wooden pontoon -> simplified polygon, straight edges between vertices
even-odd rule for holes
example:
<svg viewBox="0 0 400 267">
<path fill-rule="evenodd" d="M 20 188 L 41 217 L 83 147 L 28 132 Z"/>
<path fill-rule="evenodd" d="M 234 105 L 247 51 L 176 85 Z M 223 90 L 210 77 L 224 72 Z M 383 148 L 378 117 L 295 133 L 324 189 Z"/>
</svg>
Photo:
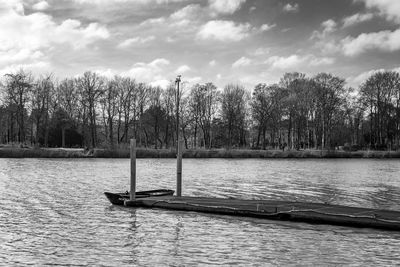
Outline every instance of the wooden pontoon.
<svg viewBox="0 0 400 267">
<path fill-rule="evenodd" d="M 266 200 L 249 200 L 233 199 L 213 198 L 191 197 L 162 196 L 137 199 L 135 201 L 125 200 L 125 206 L 133 207 L 154 208 L 173 210 L 189 211 L 228 215 L 254 217 L 275 220 L 279 220 L 303 222 L 319 224 L 326 224 L 357 227 L 364 227 L 400 231 L 400 212 L 398 211 L 373 209 L 343 206 L 320 203 L 309 203 Z"/>
</svg>

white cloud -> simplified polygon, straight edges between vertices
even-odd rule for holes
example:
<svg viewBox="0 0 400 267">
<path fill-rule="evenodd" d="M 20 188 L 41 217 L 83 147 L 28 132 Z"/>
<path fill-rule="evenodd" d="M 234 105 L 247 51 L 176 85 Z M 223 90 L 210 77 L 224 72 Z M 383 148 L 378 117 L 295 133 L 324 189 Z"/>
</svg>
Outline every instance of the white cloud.
<svg viewBox="0 0 400 267">
<path fill-rule="evenodd" d="M 148 63 L 141 62 L 133 64 L 132 68 L 125 72 L 121 73 L 124 76 L 129 76 L 133 77 L 139 81 L 144 82 L 154 82 L 162 80 L 166 80 L 166 79 L 163 75 L 164 71 L 165 73 L 165 68 L 170 64 L 169 60 L 168 60 L 164 58 L 158 58 Z"/>
<path fill-rule="evenodd" d="M 52 16 L 42 13 L 33 13 L 26 15 L 21 1 L 14 0 L 4 3 L 0 3 L 0 68 L 6 66 L 17 66 L 21 64 L 35 68 L 41 68 L 49 62 L 47 57 L 58 45 L 67 45 L 64 49 L 68 46 L 74 49 L 83 49 L 88 45 L 102 39 L 107 39 L 110 35 L 106 27 L 95 23 L 91 23 L 85 26 L 82 25 L 80 21 L 71 19 L 65 20 L 60 23 L 55 22 Z M 46 4 L 41 4 L 42 9 Z"/>
<path fill-rule="evenodd" d="M 372 75 L 378 72 L 386 71 L 383 69 L 375 69 L 373 70 L 366 71 L 354 77 L 355 76 L 351 76 L 346 79 L 346 82 L 352 87 L 356 88 L 358 87 L 364 82 Z"/>
<path fill-rule="evenodd" d="M 208 0 L 210 9 L 217 13 L 224 14 L 232 14 L 239 9 L 240 9 L 241 5 L 247 0 Z"/>
<path fill-rule="evenodd" d="M 160 18 L 155 18 L 147 19 L 140 23 L 140 26 L 147 26 L 160 25 L 164 23 L 165 23 L 166 19 L 163 17 L 158 17 Z"/>
<path fill-rule="evenodd" d="M 270 53 L 270 49 L 265 47 L 260 47 L 258 48 L 248 54 L 252 55 L 257 56 L 269 54 Z"/>
<path fill-rule="evenodd" d="M 299 5 L 297 3 L 291 4 L 290 3 L 286 4 L 283 8 L 283 11 L 286 12 L 298 12 L 299 10 Z"/>
<path fill-rule="evenodd" d="M 241 57 L 232 64 L 232 67 L 235 68 L 246 66 L 250 65 L 252 61 L 249 58 L 245 57 Z"/>
<path fill-rule="evenodd" d="M 109 68 L 107 69 L 100 69 L 92 71 L 100 75 L 101 76 L 105 77 L 110 79 L 117 75 L 117 73 L 113 70 Z"/>
<path fill-rule="evenodd" d="M 150 85 L 154 87 L 160 87 L 164 89 L 166 89 L 171 83 L 172 82 L 166 79 L 161 79 L 159 80 L 155 80 L 157 81 L 150 82 Z"/>
<path fill-rule="evenodd" d="M 397 68 L 387 69 L 382 69 L 384 68 L 379 69 L 375 69 L 366 71 L 361 73 L 356 76 L 351 76 L 346 79 L 346 82 L 351 86 L 354 88 L 357 88 L 371 76 L 376 73 L 381 72 L 388 71 L 392 71 L 399 72 L 400 74 L 400 67 L 395 67 Z"/>
<path fill-rule="evenodd" d="M 371 13 L 368 13 L 364 14 L 356 13 L 356 14 L 344 18 L 343 21 L 343 26 L 344 28 L 347 27 L 367 21 L 372 19 L 375 16 Z"/>
<path fill-rule="evenodd" d="M 353 56 L 358 55 L 366 51 L 375 49 L 383 51 L 390 52 L 400 50 L 400 29 L 393 31 L 384 31 L 369 33 L 363 33 L 355 38 L 349 36 L 342 40 L 342 49 L 344 54 L 349 56 Z"/>
<path fill-rule="evenodd" d="M 381 14 L 385 15 L 387 19 L 400 23 L 400 1 L 398 0 L 356 0 L 354 1 L 360 2 L 364 2 L 367 8 L 376 8 L 379 10 Z"/>
<path fill-rule="evenodd" d="M 81 48 L 99 39 L 107 39 L 110 34 L 106 28 L 96 23 L 91 23 L 85 27 L 82 26 L 80 21 L 69 19 L 64 21 L 60 24 L 55 23 L 52 18 L 52 17 L 42 13 L 33 13 L 27 16 L 19 14 L 16 12 L 10 11 L 3 15 L 0 21 L 0 50 L 17 49 L 17 48 L 21 49 L 26 48 L 34 50 L 39 48 L 48 47 L 52 44 L 69 44 L 75 48 Z"/>
<path fill-rule="evenodd" d="M 296 68 L 309 66 L 311 67 L 315 67 L 323 65 L 330 65 L 334 63 L 336 59 L 328 57 L 324 57 L 320 58 L 313 55 L 304 55 L 302 56 L 294 54 L 287 57 L 273 56 L 267 59 L 264 63 L 270 66 L 271 69 L 279 69 L 283 70 L 292 69 Z"/>
<path fill-rule="evenodd" d="M 33 75 L 41 75 L 44 73 L 53 71 L 51 68 L 50 63 L 45 61 L 39 61 L 31 63 L 15 64 L 8 65 L 0 70 L 0 76 L 2 76 L 9 73 L 14 73 L 22 69 L 29 72 L 32 72 Z"/>
<path fill-rule="evenodd" d="M 184 2 L 189 1 L 187 0 L 72 0 L 76 3 L 81 4 L 101 5 L 113 5 L 117 3 L 130 3 L 143 5 L 158 4 L 164 4 Z"/>
<path fill-rule="evenodd" d="M 268 31 L 275 27 L 277 25 L 275 24 L 270 25 L 268 24 L 263 24 L 262 26 L 261 24 L 260 30 L 261 32 Z"/>
<path fill-rule="evenodd" d="M 183 65 L 179 67 L 175 70 L 176 75 L 177 74 L 182 74 L 191 70 L 191 68 L 190 67 L 186 65 Z"/>
<path fill-rule="evenodd" d="M 194 84 L 198 83 L 202 81 L 202 77 L 198 76 L 194 76 L 196 77 L 189 77 L 184 79 L 184 81 L 189 83 L 190 84 Z"/>
<path fill-rule="evenodd" d="M 37 3 L 32 6 L 32 9 L 38 11 L 42 11 L 46 10 L 50 7 L 48 3 L 45 1 L 41 1 Z"/>
<path fill-rule="evenodd" d="M 197 34 L 197 38 L 202 39 L 212 39 L 220 41 L 239 41 L 247 37 L 249 33 L 251 27 L 249 23 L 243 24 L 236 24 L 232 21 L 216 20 L 212 20 L 203 25 L 200 29 Z"/>
<path fill-rule="evenodd" d="M 201 8 L 199 4 L 190 4 L 192 5 L 188 5 L 181 9 L 171 14 L 170 18 L 174 20 L 192 19 L 195 17 L 197 17 L 201 10 Z"/>
<path fill-rule="evenodd" d="M 216 65 L 216 61 L 215 60 L 211 60 L 209 63 L 210 66 L 215 66 Z"/>
<path fill-rule="evenodd" d="M 323 33 L 330 33 L 335 31 L 336 29 L 337 23 L 333 20 L 331 19 L 329 19 L 327 20 L 323 22 L 322 22 L 321 26 L 323 27 Z"/>
<path fill-rule="evenodd" d="M 130 38 L 125 40 L 119 44 L 118 45 L 119 48 L 125 48 L 129 47 L 134 44 L 142 44 L 155 40 L 155 36 L 149 36 L 147 37 L 138 37 Z"/>
<path fill-rule="evenodd" d="M 296 67 L 303 63 L 306 59 L 299 56 L 294 54 L 295 55 L 292 55 L 287 57 L 273 56 L 269 58 L 265 61 L 265 64 L 267 64 L 273 69 L 288 69 Z"/>
<path fill-rule="evenodd" d="M 320 40 L 325 38 L 331 33 L 335 31 L 336 31 L 337 24 L 333 19 L 329 19 L 325 21 L 324 21 L 321 23 L 322 31 L 314 31 L 311 36 L 311 39 L 320 39 Z"/>
<path fill-rule="evenodd" d="M 322 58 L 315 57 L 311 57 L 309 62 L 310 66 L 314 66 L 329 65 L 334 64 L 336 60 L 334 59 L 336 58 L 328 57 L 320 57 Z"/>
</svg>

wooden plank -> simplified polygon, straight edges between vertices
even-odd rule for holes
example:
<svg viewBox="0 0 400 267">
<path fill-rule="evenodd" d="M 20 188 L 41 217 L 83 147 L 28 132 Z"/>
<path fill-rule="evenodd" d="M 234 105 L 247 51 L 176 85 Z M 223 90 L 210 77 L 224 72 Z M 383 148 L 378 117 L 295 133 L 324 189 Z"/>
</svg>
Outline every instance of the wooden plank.
<svg viewBox="0 0 400 267">
<path fill-rule="evenodd" d="M 128 206 L 133 206 L 147 208 L 157 208 L 173 210 L 191 211 L 239 216 L 255 217 L 268 219 L 279 220 L 297 221 L 358 227 L 368 227 L 400 231 L 400 211 L 384 210 L 373 209 L 336 205 L 332 205 L 321 203 L 309 203 L 268 200 L 252 200 L 230 199 L 216 198 L 194 197 L 185 197 L 167 196 L 165 197 L 155 197 L 145 198 L 131 202 L 125 204 Z"/>
</svg>

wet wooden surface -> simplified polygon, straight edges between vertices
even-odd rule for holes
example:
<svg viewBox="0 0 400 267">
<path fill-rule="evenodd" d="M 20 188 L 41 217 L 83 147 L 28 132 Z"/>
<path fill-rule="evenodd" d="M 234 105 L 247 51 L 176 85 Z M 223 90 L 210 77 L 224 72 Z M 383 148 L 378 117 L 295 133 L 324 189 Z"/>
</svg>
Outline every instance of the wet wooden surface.
<svg viewBox="0 0 400 267">
<path fill-rule="evenodd" d="M 148 208 L 159 208 L 173 210 L 179 210 L 200 212 L 241 216 L 254 217 L 277 220 L 297 221 L 348 226 L 377 228 L 400 231 L 400 211 L 370 209 L 366 208 L 352 207 L 319 203 L 292 202 L 268 200 L 250 200 L 196 197 L 185 197 L 168 196 L 164 197 L 153 197 L 140 199 L 133 202 L 127 201 L 124 205 Z"/>
</svg>

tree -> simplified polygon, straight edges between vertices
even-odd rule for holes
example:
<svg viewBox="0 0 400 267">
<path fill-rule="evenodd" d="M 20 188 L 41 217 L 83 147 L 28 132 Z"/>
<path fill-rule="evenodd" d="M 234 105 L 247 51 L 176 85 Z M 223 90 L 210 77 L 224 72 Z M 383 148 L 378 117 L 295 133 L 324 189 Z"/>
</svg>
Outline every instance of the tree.
<svg viewBox="0 0 400 267">
<path fill-rule="evenodd" d="M 263 138 L 262 143 L 263 150 L 266 149 L 267 142 L 266 137 L 267 125 L 272 119 L 273 113 L 276 109 L 280 101 L 276 97 L 281 89 L 276 85 L 272 85 L 268 86 L 265 84 L 257 84 L 253 92 L 251 104 L 252 112 L 252 116 L 257 126 L 257 138 L 256 147 L 259 147 L 260 140 L 261 134 Z"/>
<path fill-rule="evenodd" d="M 225 86 L 224 90 L 221 96 L 221 116 L 226 126 L 227 136 L 227 140 L 226 144 L 229 149 L 232 145 L 236 145 L 241 146 L 246 144 L 245 136 L 246 126 L 246 118 L 249 98 L 249 94 L 243 86 L 230 84 L 230 85 Z"/>
<path fill-rule="evenodd" d="M 341 78 L 324 73 L 320 73 L 313 78 L 315 87 L 316 115 L 319 123 L 317 126 L 317 132 L 319 132 L 320 142 L 322 149 L 331 147 L 332 130 L 334 125 L 334 117 L 338 112 L 341 108 L 345 102 L 345 94 L 346 92 L 344 86 L 345 81 Z"/>
<path fill-rule="evenodd" d="M 31 113 L 31 117 L 36 127 L 36 131 L 35 135 L 34 142 L 40 145 L 48 146 L 49 130 L 49 122 L 52 110 L 56 106 L 57 102 L 55 95 L 56 93 L 52 74 L 40 77 L 32 88 L 31 95 L 31 105 L 32 109 Z"/>
<path fill-rule="evenodd" d="M 88 141 L 85 140 L 86 145 L 92 148 L 96 147 L 97 143 L 97 137 L 96 110 L 99 98 L 104 92 L 104 79 L 97 74 L 93 72 L 85 72 L 82 77 L 79 77 L 76 82 L 81 96 L 81 105 L 83 108 L 83 129 L 85 134 L 85 129 L 87 124 L 87 120 L 89 120 L 88 126 L 89 130 Z M 83 133 L 83 135 L 86 140 L 87 136 Z"/>
<path fill-rule="evenodd" d="M 114 120 L 117 113 L 117 97 L 118 93 L 116 81 L 112 80 L 106 83 L 104 92 L 100 100 L 100 104 L 102 111 L 103 122 L 105 131 L 106 140 L 108 140 L 110 147 L 114 149 Z"/>
<path fill-rule="evenodd" d="M 27 105 L 29 101 L 30 93 L 31 89 L 33 85 L 33 78 L 31 74 L 21 70 L 14 74 L 6 74 L 5 88 L 6 90 L 6 101 L 9 108 L 10 127 L 9 132 L 10 141 L 17 141 L 21 143 L 26 142 L 26 124 L 25 126 L 27 115 Z M 17 127 L 17 139 L 15 139 L 14 134 L 14 127 L 15 123 Z"/>
<path fill-rule="evenodd" d="M 207 83 L 205 84 L 197 84 L 193 86 L 191 90 L 188 104 L 192 115 L 195 129 L 194 130 L 194 139 L 195 147 L 197 144 L 197 132 L 198 126 L 202 129 L 202 142 L 205 147 L 211 148 L 211 124 L 216 114 L 218 107 L 218 103 L 219 95 L 216 86 L 211 83 Z"/>
<path fill-rule="evenodd" d="M 399 92 L 400 82 L 399 73 L 391 71 L 385 71 L 383 72 L 378 72 L 370 76 L 360 88 L 360 96 L 365 108 L 369 110 L 370 123 L 370 146 L 381 147 L 386 146 L 388 142 L 392 143 L 396 139 L 398 140 L 399 133 L 398 129 L 399 125 L 399 113 L 398 109 L 399 105 Z"/>
<path fill-rule="evenodd" d="M 64 79 L 57 87 L 57 102 L 60 110 L 56 112 L 63 115 L 58 117 L 62 118 L 62 123 L 60 124 L 62 128 L 62 141 L 61 145 L 64 147 L 66 143 L 71 144 L 81 143 L 81 136 L 77 137 L 70 141 L 66 140 L 66 132 L 69 131 L 75 136 L 78 135 L 75 131 L 78 126 L 83 114 L 82 111 L 84 110 L 80 104 L 81 103 L 79 91 L 77 85 L 77 81 L 73 79 Z"/>
</svg>

